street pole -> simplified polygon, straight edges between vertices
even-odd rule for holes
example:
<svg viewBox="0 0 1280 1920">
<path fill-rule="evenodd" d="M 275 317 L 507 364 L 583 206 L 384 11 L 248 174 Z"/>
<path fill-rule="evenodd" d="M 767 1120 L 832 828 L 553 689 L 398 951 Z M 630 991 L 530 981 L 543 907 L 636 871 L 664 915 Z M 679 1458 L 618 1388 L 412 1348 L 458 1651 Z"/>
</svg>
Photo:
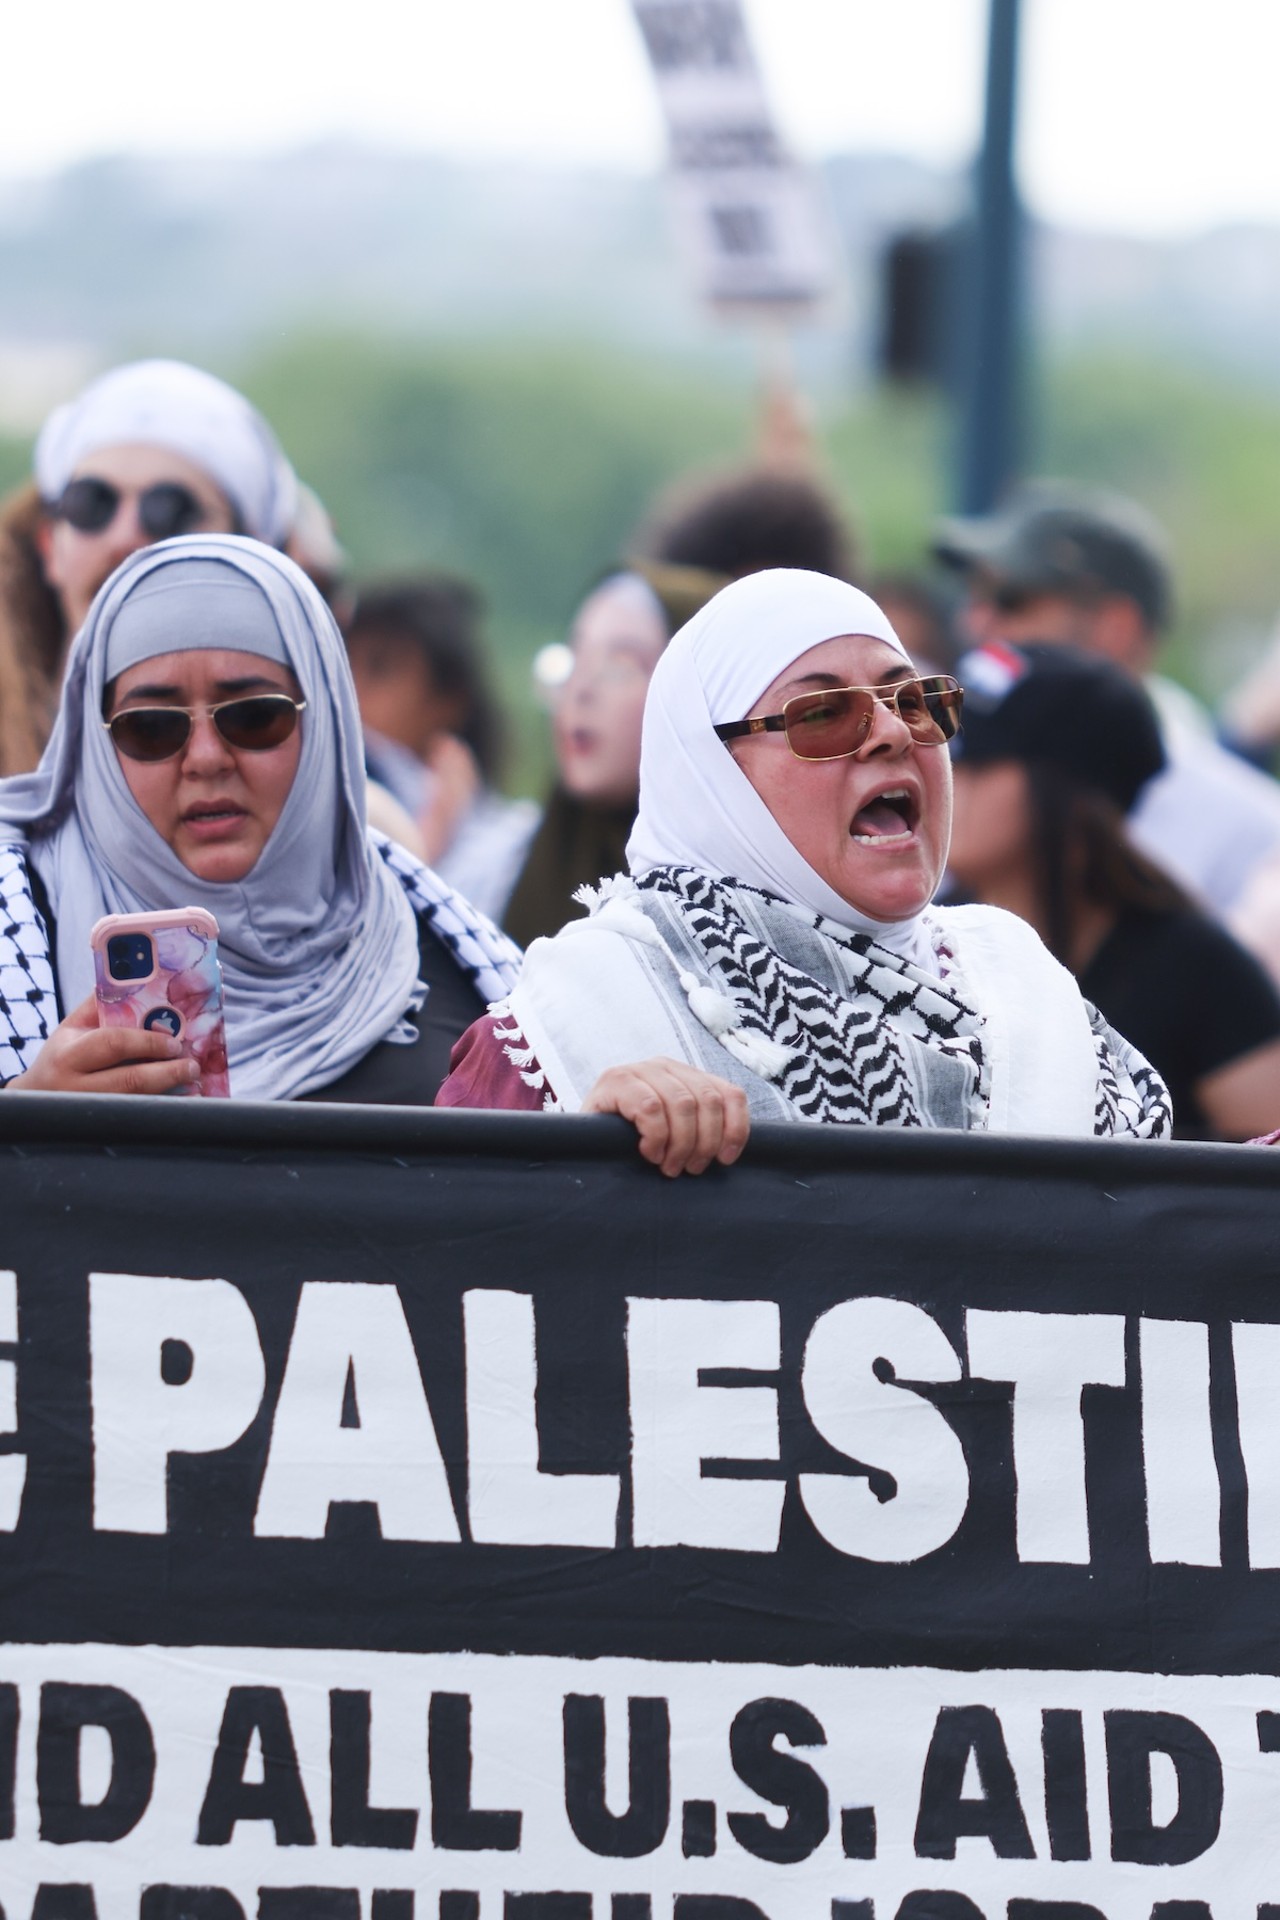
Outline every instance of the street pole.
<svg viewBox="0 0 1280 1920">
<path fill-rule="evenodd" d="M 1020 454 L 1021 334 L 1023 225 L 1014 172 L 1019 0 L 989 0 L 988 52 L 983 143 L 977 169 L 976 216 L 968 254 L 960 364 L 960 432 L 956 489 L 958 510 L 968 514 L 988 513 L 1017 472 Z"/>
</svg>

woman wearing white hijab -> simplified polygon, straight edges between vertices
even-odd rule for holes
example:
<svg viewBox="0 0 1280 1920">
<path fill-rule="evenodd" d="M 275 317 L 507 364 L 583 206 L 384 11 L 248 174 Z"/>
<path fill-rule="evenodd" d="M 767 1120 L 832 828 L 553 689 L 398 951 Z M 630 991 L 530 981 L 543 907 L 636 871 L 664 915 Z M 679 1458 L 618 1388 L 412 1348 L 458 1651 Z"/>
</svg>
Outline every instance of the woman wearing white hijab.
<svg viewBox="0 0 1280 1920">
<path fill-rule="evenodd" d="M 757 1119 L 948 1127 L 1067 1136 L 1161 1136 L 1169 1130 L 1168 1101 L 1158 1075 L 1084 1003 L 1074 982 L 1025 923 L 992 907 L 934 907 L 949 843 L 951 782 L 946 742 L 959 716 L 953 681 L 921 682 L 882 611 L 857 589 L 822 575 L 778 569 L 727 586 L 673 639 L 653 675 L 644 718 L 639 816 L 627 850 L 629 872 L 597 891 L 589 918 L 530 948 L 518 987 L 462 1044 L 441 1103 L 601 1108 L 597 1077 L 608 1068 L 624 1074 L 614 1106 L 642 1124 L 655 1099 L 668 1113 L 650 1121 L 665 1154 L 674 1091 L 654 1091 L 655 1058 L 731 1081 Z M 705 1133 L 689 1167 L 708 1163 Z"/>
<path fill-rule="evenodd" d="M 37 770 L 0 783 L 0 1086 L 37 1090 L 168 1092 L 191 1072 L 164 1035 L 96 1027 L 89 931 L 101 915 L 197 905 L 219 921 L 232 1094 L 253 1099 L 330 1098 L 430 1105 L 456 1034 L 514 980 L 517 950 L 419 863 L 367 829 L 360 724 L 344 648 L 330 612 L 308 578 L 285 556 L 253 540 L 229 535 L 172 539 L 131 556 L 101 590 L 71 652 L 57 724 Z"/>
<path fill-rule="evenodd" d="M 203 532 L 237 532 L 282 548 L 295 523 L 297 480 L 269 425 L 244 396 L 202 369 L 171 360 L 145 360 L 110 369 L 49 415 L 36 441 L 33 482 L 0 504 L 0 775 L 24 772 L 35 766 L 49 732 L 67 649 L 100 586 L 130 553 L 164 538 Z"/>
</svg>

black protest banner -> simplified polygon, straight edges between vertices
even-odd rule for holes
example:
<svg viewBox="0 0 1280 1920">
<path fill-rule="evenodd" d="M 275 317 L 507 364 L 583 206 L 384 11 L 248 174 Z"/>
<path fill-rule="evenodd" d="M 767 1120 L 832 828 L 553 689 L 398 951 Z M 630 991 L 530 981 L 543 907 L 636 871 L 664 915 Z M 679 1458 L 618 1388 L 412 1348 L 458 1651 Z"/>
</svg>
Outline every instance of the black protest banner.
<svg viewBox="0 0 1280 1920">
<path fill-rule="evenodd" d="M 0 1899 L 7 1920 L 758 1920 L 1227 1920 L 1280 1902 L 1280 1864 L 1270 1838 L 1280 1797 L 1280 1297 L 1275 1158 L 1263 1150 L 1013 1142 L 935 1135 L 762 1128 L 740 1168 L 667 1184 L 640 1163 L 625 1129 L 605 1121 L 15 1096 L 0 1102 Z"/>
</svg>

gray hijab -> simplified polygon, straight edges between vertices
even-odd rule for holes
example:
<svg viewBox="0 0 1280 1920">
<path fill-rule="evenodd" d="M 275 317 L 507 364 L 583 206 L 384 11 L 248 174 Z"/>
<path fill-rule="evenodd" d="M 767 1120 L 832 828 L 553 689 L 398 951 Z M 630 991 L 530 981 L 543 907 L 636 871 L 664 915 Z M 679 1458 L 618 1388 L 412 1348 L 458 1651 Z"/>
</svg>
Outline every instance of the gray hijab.
<svg viewBox="0 0 1280 1920">
<path fill-rule="evenodd" d="M 0 782 L 0 840 L 24 845 L 49 895 L 57 926 L 57 972 L 64 1008 L 93 990 L 88 931 L 100 915 L 198 905 L 219 920 L 232 1090 L 237 1097 L 287 1099 L 330 1085 L 383 1038 L 402 1037 L 403 1016 L 421 1002 L 416 921 L 403 890 L 369 844 L 361 731 L 345 650 L 332 616 L 310 580 L 284 555 L 245 537 L 204 535 L 166 541 L 131 555 L 102 588 L 71 651 L 57 722 L 37 770 Z M 186 868 L 147 819 L 129 791 L 100 715 L 107 679 L 139 659 L 198 645 L 256 652 L 290 664 L 307 703 L 298 773 L 272 834 L 251 872 L 239 883 L 205 883 Z"/>
</svg>

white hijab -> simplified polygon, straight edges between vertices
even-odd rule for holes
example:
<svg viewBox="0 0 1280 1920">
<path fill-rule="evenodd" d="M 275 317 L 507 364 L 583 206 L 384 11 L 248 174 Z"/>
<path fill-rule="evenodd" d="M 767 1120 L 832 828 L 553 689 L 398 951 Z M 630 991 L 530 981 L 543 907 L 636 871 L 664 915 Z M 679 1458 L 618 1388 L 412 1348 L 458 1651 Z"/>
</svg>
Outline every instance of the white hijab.
<svg viewBox="0 0 1280 1920">
<path fill-rule="evenodd" d="M 111 369 L 50 415 L 38 436 L 34 459 L 36 481 L 44 501 L 56 501 L 82 461 L 106 448 L 133 442 L 172 450 L 208 473 L 238 510 L 247 533 L 270 544 L 282 546 L 292 526 L 297 505 L 297 480 L 268 423 L 243 396 L 214 376 L 180 361 L 148 360 Z"/>
<path fill-rule="evenodd" d="M 845 635 L 866 635 L 882 640 L 909 662 L 908 653 L 881 609 L 862 591 L 828 576 L 802 570 L 776 569 L 750 575 L 721 590 L 674 637 L 658 663 L 650 685 L 644 715 L 638 816 L 627 849 L 628 866 L 636 876 L 658 865 L 683 865 L 760 888 L 856 931 L 872 934 L 880 944 L 910 960 L 922 957 L 921 912 L 898 922 L 882 922 L 858 911 L 824 881 L 792 844 L 714 730 L 715 725 L 744 718 L 764 690 L 799 656 L 823 641 Z"/>
</svg>

